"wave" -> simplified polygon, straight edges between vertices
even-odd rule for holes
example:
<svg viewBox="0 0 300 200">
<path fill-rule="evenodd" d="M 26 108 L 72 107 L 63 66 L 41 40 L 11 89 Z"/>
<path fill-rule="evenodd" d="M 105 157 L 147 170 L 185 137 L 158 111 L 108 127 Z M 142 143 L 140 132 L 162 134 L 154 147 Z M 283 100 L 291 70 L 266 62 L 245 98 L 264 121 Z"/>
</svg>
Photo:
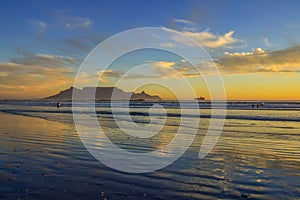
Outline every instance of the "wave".
<svg viewBox="0 0 300 200">
<path fill-rule="evenodd" d="M 238 115 L 219 115 L 199 114 L 201 115 L 193 114 L 184 114 L 168 112 L 166 116 L 170 117 L 181 118 L 198 118 L 211 119 L 209 118 L 222 119 L 243 120 L 266 121 L 270 121 L 293 122 L 300 122 L 300 118 L 296 116 L 294 117 L 271 116 L 260 116 Z M 22 110 L 10 109 L 5 109 L 1 108 L 0 111 L 8 113 L 15 114 L 30 116 L 34 113 L 47 114 L 70 114 L 70 115 L 74 113 L 77 114 L 88 114 L 92 115 L 96 114 L 100 116 L 103 115 L 117 116 L 128 115 L 128 113 L 124 111 L 110 112 L 112 111 L 100 111 L 98 110 L 95 112 L 87 110 L 75 111 L 74 112 L 70 109 L 66 110 L 59 110 L 61 109 L 53 110 L 46 110 L 26 109 Z M 148 117 L 150 113 L 146 112 L 141 112 L 135 111 L 130 113 L 131 116 L 143 116 Z M 165 115 L 161 113 L 155 112 L 151 112 L 151 116 L 162 117 L 164 117 Z"/>
<path fill-rule="evenodd" d="M 123 101 L 118 101 L 110 102 L 107 101 L 103 102 L 79 102 L 72 104 L 72 102 L 61 102 L 62 107 L 72 107 L 72 105 L 79 107 L 86 107 L 107 108 L 113 107 L 116 108 L 122 108 L 126 107 L 137 108 L 149 108 L 155 104 L 159 104 L 165 108 L 182 109 L 194 109 L 196 105 L 201 109 L 210 109 L 212 108 L 223 109 L 225 108 L 231 110 L 291 110 L 300 111 L 300 101 L 229 101 L 225 102 L 221 101 L 213 101 L 215 102 L 208 101 L 204 101 L 198 102 L 195 106 L 195 102 L 189 101 L 184 101 L 180 102 L 176 101 L 168 101 L 152 102 L 148 101 L 144 102 L 130 102 L 130 103 Z M 35 106 L 56 107 L 56 102 L 32 101 L 2 101 L 0 105 L 8 105 L 31 106 Z"/>
</svg>

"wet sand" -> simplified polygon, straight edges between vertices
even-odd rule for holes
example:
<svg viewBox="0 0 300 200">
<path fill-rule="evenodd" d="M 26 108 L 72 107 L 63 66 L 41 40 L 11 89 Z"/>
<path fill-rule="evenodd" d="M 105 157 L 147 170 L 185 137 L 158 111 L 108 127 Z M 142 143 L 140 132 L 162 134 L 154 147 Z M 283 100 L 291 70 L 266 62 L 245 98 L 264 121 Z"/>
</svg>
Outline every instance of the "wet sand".
<svg viewBox="0 0 300 200">
<path fill-rule="evenodd" d="M 239 138 L 236 134 L 236 127 L 227 125 L 215 148 L 205 159 L 199 159 L 197 155 L 202 139 L 201 132 L 191 147 L 179 160 L 166 168 L 155 172 L 143 174 L 129 174 L 116 171 L 105 166 L 93 158 L 83 146 L 74 128 L 74 124 L 51 121 L 34 117 L 30 117 L 11 114 L 0 113 L 1 126 L 0 131 L 0 200 L 5 198 L 12 199 L 20 198 L 39 199 L 71 199 L 75 198 L 100 199 L 229 199 L 293 199 L 300 198 L 300 137 L 297 129 L 289 132 L 291 134 L 272 134 L 267 132 L 263 134 L 257 134 L 254 129 L 249 128 L 246 130 L 240 129 Z M 227 120 L 227 124 L 234 123 Z M 109 124 L 109 118 L 105 122 Z"/>
</svg>

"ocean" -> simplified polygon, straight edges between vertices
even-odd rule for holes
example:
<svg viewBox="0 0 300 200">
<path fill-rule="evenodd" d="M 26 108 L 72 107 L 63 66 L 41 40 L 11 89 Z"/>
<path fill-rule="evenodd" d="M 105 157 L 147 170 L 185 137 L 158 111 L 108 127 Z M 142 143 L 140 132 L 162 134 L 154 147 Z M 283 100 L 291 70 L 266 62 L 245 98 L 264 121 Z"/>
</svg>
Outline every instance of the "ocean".
<svg viewBox="0 0 300 200">
<path fill-rule="evenodd" d="M 71 102 L 61 102 L 61 107 L 56 109 L 56 102 L 20 101 L 1 101 L 0 106 L 1 129 L 0 146 L 0 199 L 9 198 L 48 199 L 52 198 L 67 199 L 79 198 L 84 199 L 260 199 L 300 199 L 300 101 L 228 101 L 225 106 L 223 102 L 215 102 L 216 108 L 222 110 L 226 106 L 226 115 L 212 115 L 211 102 L 207 101 L 199 102 L 199 109 L 195 109 L 188 101 L 181 103 L 168 101 L 164 102 L 130 102 L 130 109 L 131 120 L 127 121 L 126 103 L 122 102 L 112 102 L 115 109 L 113 116 L 110 102 L 95 102 L 95 112 L 92 112 L 90 103 L 78 103 L 73 106 L 80 108 L 81 115 L 95 115 L 107 137 L 120 148 L 134 153 L 147 153 L 164 147 L 174 138 L 180 126 L 193 129 L 193 119 L 199 119 L 200 122 L 195 131 L 196 135 L 192 143 L 179 159 L 162 168 L 152 172 L 142 173 L 130 173 L 110 168 L 96 159 L 85 147 L 77 133 L 73 118 Z M 165 108 L 166 115 L 162 114 L 160 106 L 151 110 L 151 115 L 159 119 L 152 122 L 162 128 L 158 134 L 148 138 L 138 138 L 131 135 L 127 135 L 122 132 L 115 120 L 126 122 L 128 130 L 135 131 L 132 122 L 142 127 L 151 122 L 149 110 L 153 105 L 158 103 Z M 199 151 L 212 118 L 221 119 L 225 118 L 224 126 L 216 144 L 206 157 L 199 158 Z M 107 145 L 90 138 L 88 131 L 85 135 L 97 148 L 106 150 Z M 181 149 L 181 143 L 177 141 L 172 147 L 176 149 Z M 185 123 L 179 123 L 184 119 Z M 168 155 L 158 155 L 163 157 Z"/>
</svg>

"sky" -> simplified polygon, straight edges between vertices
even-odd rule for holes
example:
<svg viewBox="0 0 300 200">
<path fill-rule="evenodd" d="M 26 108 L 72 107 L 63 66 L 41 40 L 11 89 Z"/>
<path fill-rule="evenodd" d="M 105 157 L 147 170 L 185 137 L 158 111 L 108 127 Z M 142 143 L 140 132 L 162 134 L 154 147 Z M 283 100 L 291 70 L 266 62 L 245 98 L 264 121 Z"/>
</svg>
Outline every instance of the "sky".
<svg viewBox="0 0 300 200">
<path fill-rule="evenodd" d="M 100 43 L 114 35 L 134 28 L 151 27 L 158 27 L 164 30 L 171 29 L 177 31 L 186 37 L 190 37 L 203 47 L 212 60 L 203 63 L 209 66 L 214 64 L 221 73 L 228 100 L 300 100 L 299 88 L 300 84 L 300 2 L 296 0 L 285 1 L 221 1 L 171 1 L 163 0 L 141 1 L 136 0 L 104 1 L 65 1 L 27 0 L 29 1 L 5 0 L 1 1 L 0 24 L 1 28 L 0 33 L 0 99 L 37 99 L 52 95 L 73 86 L 79 67 L 89 53 Z M 186 80 L 191 84 L 196 96 L 204 96 L 210 99 L 209 86 L 205 80 L 213 80 L 215 74 L 196 75 L 191 70 L 191 64 L 186 59 L 168 52 L 147 49 L 127 53 L 115 61 L 109 66 L 102 66 L 95 74 L 79 73 L 83 86 L 89 86 L 91 77 L 97 77 L 100 86 L 117 86 L 126 91 L 131 90 L 133 85 L 140 85 L 135 91 L 145 90 L 151 94 L 156 94 L 166 99 L 174 99 L 171 89 L 157 84 L 145 84 L 145 82 L 156 82 L 177 87 L 181 99 L 189 99 L 193 97 L 185 93 L 186 89 L 182 83 Z M 138 64 L 140 72 L 129 75 L 121 84 L 117 85 L 118 80 Z M 176 48 L 181 45 L 191 46 L 174 37 L 171 42 L 161 44 Z M 182 75 L 176 75 L 174 69 Z M 118 48 L 117 42 L 114 47 Z"/>
</svg>

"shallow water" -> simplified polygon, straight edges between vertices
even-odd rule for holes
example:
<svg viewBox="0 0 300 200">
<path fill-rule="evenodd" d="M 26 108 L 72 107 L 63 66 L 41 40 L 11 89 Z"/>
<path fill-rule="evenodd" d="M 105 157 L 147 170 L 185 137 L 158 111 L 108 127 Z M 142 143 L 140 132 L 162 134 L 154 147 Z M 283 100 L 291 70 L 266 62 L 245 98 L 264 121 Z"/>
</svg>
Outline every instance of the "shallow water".
<svg viewBox="0 0 300 200">
<path fill-rule="evenodd" d="M 0 198 L 52 198 L 69 199 L 74 198 L 105 199 L 240 199 L 242 195 L 247 195 L 249 199 L 295 199 L 300 198 L 300 111 L 296 109 L 285 108 L 259 109 L 232 108 L 227 111 L 227 117 L 223 131 L 216 145 L 209 155 L 202 159 L 198 159 L 198 153 L 210 119 L 210 108 L 200 109 L 201 119 L 197 135 L 192 145 L 182 157 L 167 167 L 154 172 L 141 174 L 131 174 L 117 171 L 102 164 L 90 155 L 83 145 L 75 129 L 73 122 L 71 108 L 67 105 L 58 110 L 50 104 L 33 104 L 23 102 L 18 104 L 1 103 L 0 152 Z M 174 136 L 178 128 L 180 117 L 197 117 L 198 111 L 190 110 L 188 116 L 181 116 L 176 106 L 169 106 L 167 112 L 173 114 L 168 116 L 161 134 L 156 135 L 150 139 L 143 140 L 121 134 L 107 106 L 98 106 L 97 113 L 98 118 L 108 137 L 116 144 L 129 151 L 138 152 L 145 152 L 158 149 L 167 144 Z M 134 121 L 141 124 L 149 122 L 147 106 L 135 106 L 132 110 Z M 122 106 L 120 106 L 117 117 L 122 118 Z"/>
</svg>

